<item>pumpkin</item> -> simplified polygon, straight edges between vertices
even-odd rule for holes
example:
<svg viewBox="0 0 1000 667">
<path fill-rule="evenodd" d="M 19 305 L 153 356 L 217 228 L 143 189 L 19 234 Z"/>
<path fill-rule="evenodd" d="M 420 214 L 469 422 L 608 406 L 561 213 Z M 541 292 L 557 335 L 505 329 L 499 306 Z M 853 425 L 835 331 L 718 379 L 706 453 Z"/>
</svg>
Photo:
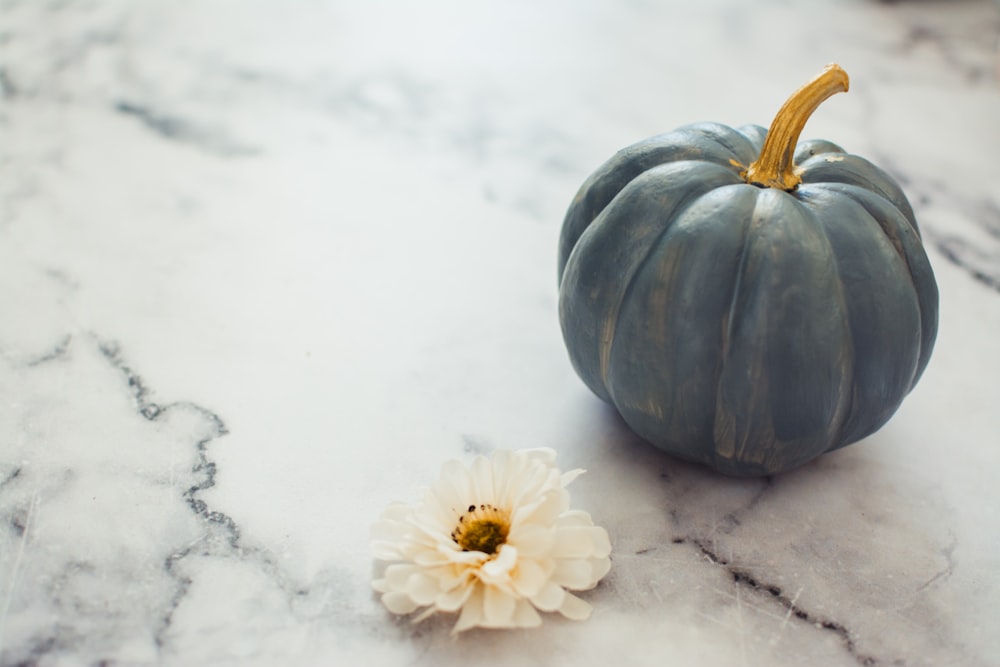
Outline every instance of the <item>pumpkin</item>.
<svg viewBox="0 0 1000 667">
<path fill-rule="evenodd" d="M 670 454 L 737 476 L 767 475 L 789 470 L 825 453 L 867 437 L 888 421 L 926 368 L 937 332 L 938 291 L 911 206 L 898 184 L 884 170 L 824 139 L 797 143 L 806 120 L 825 99 L 849 88 L 847 73 L 832 64 L 788 99 L 768 130 L 754 125 L 735 128 L 713 123 L 694 124 L 637 143 L 618 152 L 585 181 L 566 213 L 559 243 L 559 314 L 564 341 L 577 374 L 597 396 L 613 405 L 634 433 Z"/>
</svg>

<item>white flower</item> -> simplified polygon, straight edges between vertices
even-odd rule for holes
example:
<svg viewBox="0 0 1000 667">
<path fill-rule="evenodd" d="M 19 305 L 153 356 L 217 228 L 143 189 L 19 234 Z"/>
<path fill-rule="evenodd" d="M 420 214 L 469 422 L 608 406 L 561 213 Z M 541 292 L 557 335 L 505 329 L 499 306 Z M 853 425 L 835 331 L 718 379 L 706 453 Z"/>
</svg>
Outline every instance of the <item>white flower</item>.
<svg viewBox="0 0 1000 667">
<path fill-rule="evenodd" d="M 557 611 L 568 618 L 579 620 L 589 617 L 591 606 L 568 591 L 592 589 L 610 568 L 610 542 L 606 530 L 595 526 L 587 512 L 569 510 L 569 495 L 565 487 L 584 470 L 575 470 L 562 474 L 554 467 L 555 452 L 547 449 L 496 452 L 490 461 L 480 455 L 468 469 L 458 461 L 446 462 L 439 478 L 417 507 L 399 504 L 389 506 L 372 528 L 372 549 L 376 559 L 393 562 L 372 585 L 381 593 L 384 605 L 393 613 L 408 614 L 424 607 L 416 622 L 438 611 L 461 613 L 452 632 L 460 632 L 473 627 L 533 627 L 542 623 L 538 611 Z"/>
</svg>

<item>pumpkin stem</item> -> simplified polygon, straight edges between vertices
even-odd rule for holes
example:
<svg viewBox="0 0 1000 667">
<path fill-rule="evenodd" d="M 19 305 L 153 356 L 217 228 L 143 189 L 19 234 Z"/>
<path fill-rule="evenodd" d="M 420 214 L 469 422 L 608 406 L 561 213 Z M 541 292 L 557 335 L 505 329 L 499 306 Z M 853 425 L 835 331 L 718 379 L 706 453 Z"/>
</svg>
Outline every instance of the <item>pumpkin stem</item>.
<svg viewBox="0 0 1000 667">
<path fill-rule="evenodd" d="M 794 152 L 800 134 L 810 116 L 825 100 L 836 93 L 849 91 L 849 76 L 838 64 L 830 64 L 818 75 L 792 94 L 777 113 L 770 127 L 759 156 L 740 176 L 748 183 L 761 187 L 778 188 L 788 191 L 794 190 L 801 181 L 793 161 Z"/>
</svg>

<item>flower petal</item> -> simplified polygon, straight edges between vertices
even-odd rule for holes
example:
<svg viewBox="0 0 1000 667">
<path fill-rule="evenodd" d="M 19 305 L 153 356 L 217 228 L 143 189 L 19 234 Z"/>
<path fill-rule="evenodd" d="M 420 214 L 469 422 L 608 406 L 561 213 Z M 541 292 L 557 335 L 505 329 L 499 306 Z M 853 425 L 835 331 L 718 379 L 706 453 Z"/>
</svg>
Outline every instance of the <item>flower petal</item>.
<svg viewBox="0 0 1000 667">
<path fill-rule="evenodd" d="M 442 467 L 441 474 L 431 490 L 444 508 L 460 513 L 466 511 L 464 507 L 473 495 L 474 490 L 468 469 L 458 460 L 449 460 Z"/>
<path fill-rule="evenodd" d="M 412 514 L 412 507 L 403 503 L 396 502 L 390 504 L 385 508 L 380 516 L 380 521 L 399 522 L 407 520 Z"/>
<path fill-rule="evenodd" d="M 439 610 L 434 606 L 429 606 L 411 620 L 415 624 L 421 622 L 429 617 Z"/>
<path fill-rule="evenodd" d="M 590 526 L 594 525 L 590 514 L 582 510 L 569 510 L 558 517 L 556 521 L 556 525 L 561 526 Z"/>
<path fill-rule="evenodd" d="M 457 611 L 469 598 L 476 586 L 474 580 L 470 580 L 463 585 L 454 588 L 444 593 L 439 594 L 435 602 L 436 607 L 443 611 L 450 612 Z"/>
<path fill-rule="evenodd" d="M 373 541 L 371 544 L 371 552 L 373 557 L 378 560 L 389 561 L 403 560 L 405 556 L 399 545 L 395 542 L 389 541 Z"/>
<path fill-rule="evenodd" d="M 526 557 L 543 557 L 548 555 L 552 548 L 554 538 L 551 530 L 545 527 L 536 525 L 519 525 L 512 528 L 508 543 L 517 547 L 519 553 Z"/>
<path fill-rule="evenodd" d="M 472 589 L 470 594 L 462 607 L 462 611 L 456 624 L 452 629 L 452 633 L 455 634 L 471 628 L 481 624 L 483 614 L 484 594 L 483 585 L 476 583 Z"/>
<path fill-rule="evenodd" d="M 533 606 L 528 600 L 521 599 L 517 601 L 514 613 L 512 626 L 517 627 L 536 627 L 542 624 L 542 619 Z"/>
<path fill-rule="evenodd" d="M 606 557 L 595 559 L 590 560 L 591 568 L 591 579 L 594 586 L 610 571 L 611 563 L 610 558 Z"/>
<path fill-rule="evenodd" d="M 572 620 L 586 620 L 590 615 L 592 610 L 591 605 L 570 593 L 566 593 L 565 597 L 562 604 L 558 610 L 563 616 Z"/>
<path fill-rule="evenodd" d="M 484 594 L 483 615 L 482 626 L 496 628 L 512 626 L 516 604 L 516 600 L 496 587 L 486 585 Z"/>
<path fill-rule="evenodd" d="M 495 497 L 493 468 L 489 460 L 483 456 L 478 456 L 472 461 L 471 470 L 472 496 L 475 500 L 477 504 L 495 504 Z"/>
<path fill-rule="evenodd" d="M 604 555 L 610 552 L 610 545 L 606 531 L 602 528 L 590 526 L 561 526 L 554 530 L 555 537 L 551 556 L 558 558 L 584 558 L 599 554 Z"/>
<path fill-rule="evenodd" d="M 385 593 L 381 599 L 386 608 L 391 612 L 396 614 L 403 615 L 411 613 L 416 610 L 420 606 L 407 595 L 401 592 L 394 591 Z"/>
<path fill-rule="evenodd" d="M 383 574 L 382 581 L 385 582 L 386 590 L 403 590 L 406 586 L 409 579 L 413 574 L 420 572 L 421 568 L 411 564 L 402 563 L 387 566 Z"/>
<path fill-rule="evenodd" d="M 501 546 L 498 554 L 495 558 L 484 563 L 480 569 L 480 578 L 487 583 L 498 583 L 510 581 L 510 574 L 518 562 L 518 550 L 513 546 L 509 544 L 505 544 Z"/>
<path fill-rule="evenodd" d="M 512 522 L 516 524 L 531 524 L 547 526 L 553 525 L 558 517 L 567 510 L 569 503 L 569 495 L 564 489 L 553 489 L 546 492 L 539 503 L 532 506 L 523 506 L 513 513 Z"/>
<path fill-rule="evenodd" d="M 435 567 L 453 563 L 459 560 L 451 550 L 443 548 L 439 548 L 429 549 L 425 548 L 412 555 L 412 559 L 415 564 L 425 567 Z"/>
<path fill-rule="evenodd" d="M 441 590 L 438 579 L 425 572 L 419 572 L 411 575 L 406 584 L 405 592 L 414 602 L 420 606 L 428 605 L 433 603 Z"/>
<path fill-rule="evenodd" d="M 512 582 L 514 589 L 520 596 L 529 598 L 537 594 L 548 579 L 554 566 L 548 561 L 549 567 L 545 568 L 536 560 L 521 558 L 513 575 Z"/>
<path fill-rule="evenodd" d="M 591 536 L 594 541 L 594 555 L 603 558 L 609 556 L 612 549 L 609 536 L 606 530 L 600 527 L 595 527 L 591 529 Z"/>
<path fill-rule="evenodd" d="M 563 487 L 567 486 L 574 480 L 581 475 L 585 473 L 585 469 L 575 469 L 561 474 L 560 478 L 560 482 Z"/>
<path fill-rule="evenodd" d="M 582 590 L 591 588 L 594 583 L 592 579 L 592 569 L 589 562 L 584 559 L 558 559 L 552 576 L 551 581 L 570 590 Z"/>
<path fill-rule="evenodd" d="M 534 606 L 543 611 L 554 611 L 560 608 L 567 593 L 563 588 L 551 581 L 544 584 L 537 594 L 529 599 Z"/>
<path fill-rule="evenodd" d="M 554 466 L 557 455 L 556 451 L 551 448 L 533 448 L 529 449 L 523 449 L 518 452 L 531 461 L 536 461 L 550 467 Z"/>
</svg>

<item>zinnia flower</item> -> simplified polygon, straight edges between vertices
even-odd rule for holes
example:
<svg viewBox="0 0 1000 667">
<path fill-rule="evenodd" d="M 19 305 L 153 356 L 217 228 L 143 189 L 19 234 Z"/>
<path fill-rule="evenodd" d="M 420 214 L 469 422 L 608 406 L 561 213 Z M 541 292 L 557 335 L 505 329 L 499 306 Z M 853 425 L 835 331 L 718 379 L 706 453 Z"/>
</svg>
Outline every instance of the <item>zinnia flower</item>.
<svg viewBox="0 0 1000 667">
<path fill-rule="evenodd" d="M 478 456 L 467 469 L 459 460 L 446 462 L 438 479 L 417 507 L 395 503 L 387 508 L 372 529 L 372 548 L 376 559 L 395 562 L 387 566 L 382 577 L 372 582 L 386 607 L 395 614 L 408 614 L 424 607 L 416 622 L 436 612 L 461 612 L 452 632 L 460 632 L 476 626 L 492 628 L 533 627 L 542 623 L 538 611 L 557 611 L 567 618 L 581 620 L 590 616 L 591 606 L 568 591 L 591 590 L 610 568 L 610 542 L 605 529 L 595 526 L 587 512 L 569 510 L 569 495 L 565 487 L 584 470 L 561 473 L 554 467 L 555 451 L 548 449 L 497 451 L 490 460 Z"/>
</svg>

